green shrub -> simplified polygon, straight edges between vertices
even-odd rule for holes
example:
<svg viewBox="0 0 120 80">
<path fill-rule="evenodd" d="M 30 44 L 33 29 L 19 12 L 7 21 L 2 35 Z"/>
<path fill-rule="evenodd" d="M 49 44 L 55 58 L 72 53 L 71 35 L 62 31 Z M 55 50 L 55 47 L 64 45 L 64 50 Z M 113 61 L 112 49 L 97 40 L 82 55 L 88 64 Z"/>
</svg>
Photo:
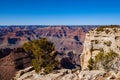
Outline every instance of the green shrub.
<svg viewBox="0 0 120 80">
<path fill-rule="evenodd" d="M 103 48 L 98 49 L 101 51 L 99 52 L 104 52 Z"/>
<path fill-rule="evenodd" d="M 110 41 L 106 41 L 108 42 L 104 42 L 105 45 L 110 46 L 111 46 L 112 42 Z"/>
<path fill-rule="evenodd" d="M 32 53 L 34 56 L 34 58 L 32 60 L 32 64 L 36 72 L 39 73 L 42 68 L 44 68 L 44 72 L 47 73 L 51 72 L 58 64 L 58 61 L 55 60 L 55 58 L 57 54 L 54 50 L 55 50 L 54 44 L 51 42 L 49 42 L 46 38 L 42 38 L 39 40 L 35 40 L 28 42 L 23 45 L 24 50 L 28 53 Z"/>
<path fill-rule="evenodd" d="M 104 52 L 102 52 L 98 53 L 95 57 L 95 62 L 99 62 L 104 59 Z"/>
<path fill-rule="evenodd" d="M 113 31 L 116 32 L 118 31 L 114 28 Z"/>
<path fill-rule="evenodd" d="M 111 61 L 115 58 L 120 56 L 112 50 L 109 50 L 111 51 L 107 53 L 104 58 L 106 63 Z"/>
<path fill-rule="evenodd" d="M 36 73 L 38 73 L 40 70 L 40 64 L 38 64 L 38 60 L 34 59 L 32 59 L 32 64 L 34 68 Z"/>
<path fill-rule="evenodd" d="M 94 59 L 90 58 L 88 62 L 88 66 L 89 70 L 92 70 L 101 68 L 101 65 L 103 69 L 108 70 L 112 69 L 112 65 L 109 65 L 109 63 L 110 63 L 115 59 L 117 58 L 120 59 L 120 55 L 116 53 L 112 50 L 111 50 L 107 53 L 101 52 L 96 55 Z"/>
<path fill-rule="evenodd" d="M 99 32 L 100 30 L 101 32 L 104 31 L 104 27 L 100 27 L 95 30 L 97 31 Z"/>
<path fill-rule="evenodd" d="M 107 34 L 111 31 L 107 29 L 108 30 L 105 30 L 106 35 Z"/>
<path fill-rule="evenodd" d="M 114 28 L 114 32 L 116 32 L 115 28 L 120 28 L 120 26 L 118 25 L 107 25 L 105 26 L 101 26 L 96 29 L 96 31 L 99 31 L 97 32 L 102 31 L 100 32 L 105 31 L 107 33 L 109 33 L 109 30 L 105 30 L 105 28 Z"/>
<path fill-rule="evenodd" d="M 98 40 L 95 40 L 95 44 L 98 44 Z"/>
<path fill-rule="evenodd" d="M 54 68 L 54 66 L 52 65 L 47 65 L 45 68 L 44 72 L 47 74 L 51 72 Z"/>
<path fill-rule="evenodd" d="M 95 69 L 94 62 L 95 62 L 94 59 L 90 58 L 88 62 L 89 63 L 87 67 L 90 69 L 88 70 L 92 70 Z"/>
<path fill-rule="evenodd" d="M 92 44 L 94 42 L 96 44 L 100 43 L 97 41 L 99 40 L 91 40 Z"/>
</svg>

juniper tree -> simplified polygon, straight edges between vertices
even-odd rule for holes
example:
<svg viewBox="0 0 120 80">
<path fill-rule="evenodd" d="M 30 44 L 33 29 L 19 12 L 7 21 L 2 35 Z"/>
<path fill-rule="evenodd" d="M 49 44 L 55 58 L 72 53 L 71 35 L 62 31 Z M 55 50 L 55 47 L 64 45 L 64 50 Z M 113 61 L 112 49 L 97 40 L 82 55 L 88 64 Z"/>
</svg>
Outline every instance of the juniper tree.
<svg viewBox="0 0 120 80">
<path fill-rule="evenodd" d="M 55 51 L 55 47 L 53 43 L 48 41 L 46 38 L 42 38 L 39 40 L 35 40 L 25 43 L 24 43 L 23 47 L 26 52 L 28 53 L 32 53 L 34 56 L 34 58 L 32 60 L 32 64 L 36 72 L 39 73 L 39 71 L 43 68 L 44 68 L 44 72 L 47 73 L 51 72 L 57 65 L 58 63 L 59 62 L 55 60 L 55 58 L 57 54 Z"/>
</svg>

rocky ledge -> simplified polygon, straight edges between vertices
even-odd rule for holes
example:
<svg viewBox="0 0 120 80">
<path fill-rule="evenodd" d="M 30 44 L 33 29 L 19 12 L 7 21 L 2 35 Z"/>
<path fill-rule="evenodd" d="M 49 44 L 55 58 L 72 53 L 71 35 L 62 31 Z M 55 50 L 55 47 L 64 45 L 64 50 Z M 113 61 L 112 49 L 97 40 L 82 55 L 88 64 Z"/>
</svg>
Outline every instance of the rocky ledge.
<svg viewBox="0 0 120 80">
<path fill-rule="evenodd" d="M 23 70 L 18 71 L 16 75 L 12 80 L 120 80 L 120 72 L 115 73 L 115 72 L 112 71 L 108 72 L 97 70 L 91 70 L 93 71 L 86 70 L 88 71 L 73 70 L 66 69 L 56 70 L 49 74 L 44 74 L 42 73 L 38 74 L 37 75 L 33 69 L 33 67 L 29 67 Z"/>
</svg>

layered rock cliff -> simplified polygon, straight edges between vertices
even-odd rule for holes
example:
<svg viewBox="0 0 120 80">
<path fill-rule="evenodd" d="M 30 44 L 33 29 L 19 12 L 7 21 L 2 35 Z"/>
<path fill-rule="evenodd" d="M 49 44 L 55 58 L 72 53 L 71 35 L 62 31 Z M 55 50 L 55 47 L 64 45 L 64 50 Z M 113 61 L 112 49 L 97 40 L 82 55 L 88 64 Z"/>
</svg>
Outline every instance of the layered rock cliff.
<svg viewBox="0 0 120 80">
<path fill-rule="evenodd" d="M 24 43 L 29 41 L 31 40 L 38 39 L 42 37 L 44 37 L 49 38 L 47 39 L 53 42 L 54 42 L 55 46 L 57 51 L 66 52 L 72 51 L 77 54 L 78 53 L 82 52 L 83 47 L 82 46 L 83 43 L 85 38 L 85 33 L 90 30 L 90 29 L 94 27 L 94 26 L 89 27 L 89 26 L 82 27 L 80 26 L 71 26 L 73 27 L 69 26 L 6 26 L 8 27 L 3 26 L 5 27 L 0 27 L 0 48 L 9 48 L 14 49 L 12 48 L 17 48 L 21 47 Z"/>
<path fill-rule="evenodd" d="M 11 49 L 20 47 L 26 42 L 31 40 L 38 39 L 42 37 L 44 37 L 49 38 L 47 39 L 53 42 L 54 42 L 55 46 L 57 51 L 62 51 L 67 52 L 72 51 L 76 53 L 78 53 L 82 52 L 82 48 L 83 48 L 82 46 L 84 41 L 86 32 L 87 32 L 92 28 L 97 27 L 95 26 L 3 26 L 1 27 L 0 25 L 0 48 L 11 48 Z"/>
<path fill-rule="evenodd" d="M 118 54 L 120 54 L 120 28 L 118 27 L 111 27 L 113 28 L 105 27 L 99 27 L 101 28 L 97 28 L 94 30 L 89 31 L 86 35 L 85 41 L 84 43 L 84 47 L 83 51 L 81 55 L 81 62 L 82 70 L 88 69 L 88 62 L 90 58 L 95 58 L 95 57 L 99 52 L 104 51 L 102 52 L 107 53 L 111 50 Z M 116 60 L 118 61 L 118 65 L 119 65 L 117 68 L 119 70 L 120 70 L 120 66 L 119 68 L 120 64 L 120 59 Z M 113 62 L 112 64 L 114 64 Z"/>
</svg>

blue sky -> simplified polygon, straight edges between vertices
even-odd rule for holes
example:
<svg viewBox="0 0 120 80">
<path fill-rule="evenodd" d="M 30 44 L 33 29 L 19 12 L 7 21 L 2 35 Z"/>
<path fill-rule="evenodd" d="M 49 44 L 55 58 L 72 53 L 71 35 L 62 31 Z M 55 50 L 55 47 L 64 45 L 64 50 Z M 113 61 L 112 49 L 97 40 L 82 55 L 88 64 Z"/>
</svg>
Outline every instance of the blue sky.
<svg viewBox="0 0 120 80">
<path fill-rule="evenodd" d="M 120 25 L 120 0 L 0 0 L 0 25 L 101 25 L 112 24 L 116 24 Z"/>
</svg>

